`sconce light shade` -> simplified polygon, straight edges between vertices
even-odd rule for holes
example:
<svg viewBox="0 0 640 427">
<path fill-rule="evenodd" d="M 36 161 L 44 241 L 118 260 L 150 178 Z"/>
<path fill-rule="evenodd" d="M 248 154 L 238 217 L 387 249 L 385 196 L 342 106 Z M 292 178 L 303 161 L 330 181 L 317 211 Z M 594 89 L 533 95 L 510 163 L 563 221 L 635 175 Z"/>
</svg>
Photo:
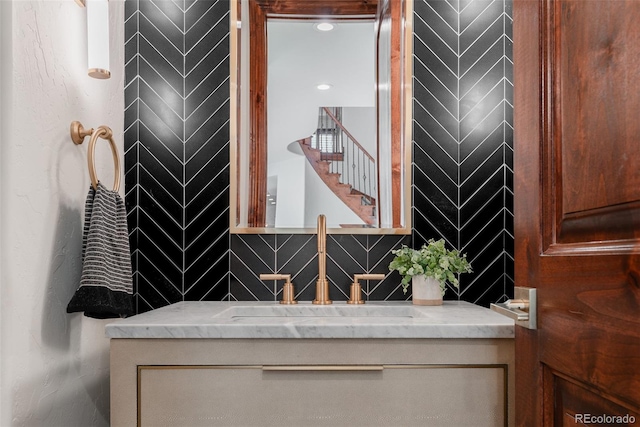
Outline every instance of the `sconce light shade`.
<svg viewBox="0 0 640 427">
<path fill-rule="evenodd" d="M 106 79 L 110 78 L 109 56 L 109 5 L 108 0 L 86 0 L 87 18 L 87 35 L 88 57 L 88 75 L 95 78 L 102 79 Z"/>
</svg>

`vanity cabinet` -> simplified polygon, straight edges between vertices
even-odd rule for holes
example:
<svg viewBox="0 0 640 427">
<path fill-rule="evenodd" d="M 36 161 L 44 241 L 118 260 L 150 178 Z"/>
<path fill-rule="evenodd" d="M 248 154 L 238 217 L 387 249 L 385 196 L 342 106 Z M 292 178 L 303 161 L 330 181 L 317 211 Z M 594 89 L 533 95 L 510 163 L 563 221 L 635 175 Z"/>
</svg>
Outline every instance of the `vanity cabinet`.
<svg viewBox="0 0 640 427">
<path fill-rule="evenodd" d="M 513 339 L 455 339 L 191 339 L 125 339 L 111 339 L 111 426 L 396 426 L 513 426 Z"/>
</svg>

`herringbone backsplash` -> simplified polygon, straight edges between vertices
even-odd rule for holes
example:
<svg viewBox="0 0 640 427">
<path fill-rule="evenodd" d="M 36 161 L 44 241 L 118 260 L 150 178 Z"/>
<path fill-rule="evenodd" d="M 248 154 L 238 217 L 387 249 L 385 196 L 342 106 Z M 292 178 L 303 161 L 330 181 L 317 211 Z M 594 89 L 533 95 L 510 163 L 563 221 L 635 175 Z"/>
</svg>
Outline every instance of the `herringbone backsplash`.
<svg viewBox="0 0 640 427">
<path fill-rule="evenodd" d="M 293 274 L 298 300 L 312 300 L 317 273 L 316 246 L 314 235 L 229 235 L 229 0 L 127 0 L 126 7 L 125 167 L 126 195 L 138 313 L 182 300 L 279 300 L 280 287 L 258 280 L 258 273 L 280 271 Z M 513 158 L 511 0 L 414 0 L 413 203 L 413 236 L 329 235 L 327 273 L 331 283 L 331 299 L 346 300 L 352 274 L 363 272 L 387 273 L 392 249 L 413 242 L 415 247 L 430 238 L 445 238 L 450 245 L 467 253 L 475 272 L 461 277 L 461 288 L 448 290 L 447 299 L 461 299 L 486 305 L 513 293 Z M 364 283 L 366 300 L 407 299 L 399 287 L 399 278 L 394 272 L 381 282 Z"/>
</svg>

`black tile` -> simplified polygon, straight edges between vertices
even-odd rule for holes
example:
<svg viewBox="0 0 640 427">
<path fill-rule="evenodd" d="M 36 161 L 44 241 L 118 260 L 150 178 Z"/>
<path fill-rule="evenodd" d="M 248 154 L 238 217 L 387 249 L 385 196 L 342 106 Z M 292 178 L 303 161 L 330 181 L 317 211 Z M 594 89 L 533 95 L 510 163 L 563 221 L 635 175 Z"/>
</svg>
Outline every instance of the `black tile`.
<svg viewBox="0 0 640 427">
<path fill-rule="evenodd" d="M 237 273 L 232 260 L 232 271 L 235 271 L 231 276 L 230 283 L 230 292 L 234 299 L 240 301 L 275 301 L 276 297 L 275 294 L 275 290 L 265 290 L 264 286 L 255 284 L 247 285 L 245 282 L 246 279 L 236 277 Z"/>
<path fill-rule="evenodd" d="M 139 233 L 138 258 L 138 272 L 141 281 L 143 278 L 150 283 L 171 303 L 181 300 L 182 278 L 181 269 L 171 263 L 163 253 L 151 242 L 147 238 L 143 233 Z M 144 287 L 141 282 L 138 291 L 141 295 Z"/>
<path fill-rule="evenodd" d="M 139 154 L 139 161 L 143 166 L 146 171 L 150 173 L 153 177 L 165 190 L 168 193 L 179 199 L 182 194 L 182 186 L 179 180 L 181 176 L 176 177 L 168 171 L 165 165 L 163 164 L 148 151 L 146 147 L 140 145 Z"/>
<path fill-rule="evenodd" d="M 455 218 L 458 195 L 456 186 L 440 188 L 432 181 L 431 177 L 417 171 L 414 172 L 414 186 L 417 191 L 425 196 L 433 206 L 437 207 L 442 212 L 450 218 Z M 448 194 L 444 192 L 450 189 L 454 191 Z"/>
<path fill-rule="evenodd" d="M 504 256 L 505 274 L 506 275 L 505 280 L 505 293 L 511 296 L 513 295 L 514 279 L 514 268 L 515 268 L 513 256 L 510 254 L 513 254 L 512 247 L 513 240 L 508 238 L 504 248 L 508 249 Z"/>
<path fill-rule="evenodd" d="M 331 258 L 345 270 L 347 275 L 363 273 L 367 271 L 367 255 L 366 247 L 356 240 L 350 235 L 329 235 L 327 238 L 327 256 Z"/>
<path fill-rule="evenodd" d="M 415 20 L 416 28 L 414 34 L 414 55 L 438 76 L 456 75 L 458 71 L 458 57 L 457 53 L 453 51 L 444 43 L 420 20 Z M 448 82 L 443 80 L 445 84 Z"/>
<path fill-rule="evenodd" d="M 503 262 L 495 262 L 490 266 L 479 274 L 472 273 L 463 275 L 460 280 L 461 284 L 461 299 L 470 302 L 487 307 L 490 303 L 498 300 L 502 295 L 504 291 L 504 283 Z M 472 278 L 473 282 L 468 285 L 464 283 Z"/>
<path fill-rule="evenodd" d="M 276 253 L 276 262 L 277 270 L 283 273 L 293 273 L 297 271 L 302 267 L 308 264 L 315 264 L 317 268 L 317 241 L 316 236 L 312 235 L 294 235 L 278 236 L 278 245 Z M 280 241 L 280 237 L 283 237 L 283 241 Z"/>
<path fill-rule="evenodd" d="M 502 180 L 503 165 L 503 155 L 502 151 L 499 147 L 480 165 L 476 168 L 468 178 L 461 184 L 459 194 L 461 204 L 464 204 L 480 188 L 497 173 L 501 174 L 500 181 L 502 185 L 504 184 Z"/>
<path fill-rule="evenodd" d="M 292 281 L 294 284 L 296 299 L 298 301 L 311 301 L 315 299 L 316 295 L 316 281 L 318 277 L 318 265 L 317 261 L 306 264 L 292 273 Z M 286 270 L 279 270 L 283 273 L 287 273 L 291 270 L 284 269 Z M 330 298 L 332 298 L 333 294 L 330 289 Z"/>
<path fill-rule="evenodd" d="M 188 202 L 197 197 L 202 191 L 206 187 L 213 184 L 219 192 L 224 186 L 229 185 L 229 157 L 228 150 L 221 149 L 207 157 L 208 152 L 213 150 L 204 150 L 207 148 L 215 148 L 213 142 L 209 142 L 205 148 L 199 152 L 195 159 L 200 159 L 207 162 L 201 166 L 199 161 L 193 161 L 186 164 L 186 173 L 188 180 L 186 190 L 186 197 Z"/>
<path fill-rule="evenodd" d="M 157 28 L 143 13 L 139 13 L 139 25 L 138 29 L 140 33 L 140 54 L 145 57 L 150 54 L 157 56 L 174 67 L 174 68 L 183 74 L 184 68 L 184 55 L 182 51 L 183 46 L 183 36 L 181 32 L 174 27 L 173 31 L 169 28 Z M 156 61 L 148 61 L 152 64 L 156 64 Z"/>
<path fill-rule="evenodd" d="M 147 302 L 140 294 L 136 293 L 134 297 L 135 304 L 136 310 L 136 314 L 146 313 L 148 311 L 168 305 L 165 299 L 160 301 L 162 302 L 157 302 L 153 301 L 154 296 L 149 297 L 148 295 L 144 295 L 152 301 L 151 303 Z M 142 287 L 147 290 L 146 286 L 148 286 L 145 282 Z M 159 307 L 155 307 L 150 304 L 154 303 Z"/>
<path fill-rule="evenodd" d="M 140 14 L 151 23 L 169 40 L 177 47 L 182 49 L 182 34 L 184 30 L 184 14 L 176 4 L 171 1 L 164 0 L 152 1 L 143 0 L 139 4 Z"/>
<path fill-rule="evenodd" d="M 443 105 L 454 117 L 458 117 L 458 100 L 455 94 L 457 89 L 457 80 L 455 87 L 449 87 L 445 84 L 420 62 L 416 62 L 414 68 L 414 98 L 415 98 L 424 105 L 425 102 L 416 93 L 415 87 L 422 86 L 428 90 L 437 101 L 439 103 Z"/>
<path fill-rule="evenodd" d="M 416 14 L 416 20 L 424 21 L 429 28 L 440 38 L 441 38 L 452 51 L 457 51 L 458 45 L 458 36 L 456 27 L 449 24 L 444 17 L 436 13 L 430 12 L 432 13 L 424 13 Z"/>
<path fill-rule="evenodd" d="M 229 244 L 228 239 L 228 215 L 219 211 L 220 205 L 214 202 L 202 211 L 201 215 L 191 222 L 188 222 L 185 231 L 185 249 L 184 256 L 186 265 L 189 266 L 200 261 L 201 257 L 205 250 L 208 250 L 209 246 L 220 241 L 224 241 L 228 248 Z"/>
<path fill-rule="evenodd" d="M 415 236 L 427 234 L 423 239 L 427 240 L 430 238 L 440 236 L 451 242 L 456 242 L 457 238 L 458 230 L 455 224 L 457 213 L 450 219 L 444 216 L 441 211 L 436 210 L 434 206 L 428 202 L 423 202 L 416 206 L 414 213 L 414 222 Z M 418 238 L 415 238 L 414 244 L 419 244 Z"/>
<path fill-rule="evenodd" d="M 402 245 L 411 246 L 411 235 L 406 235 L 402 236 L 372 236 L 372 240 L 375 237 L 380 237 L 374 241 L 369 250 L 369 262 L 367 271 L 371 273 L 389 273 L 388 265 L 392 260 L 394 256 L 391 251 L 396 249 L 400 249 Z"/>
<path fill-rule="evenodd" d="M 176 158 L 183 159 L 183 144 L 180 136 L 176 134 L 151 110 L 150 110 L 145 102 L 140 102 L 139 106 L 140 132 L 140 142 L 145 145 L 148 146 L 159 142 L 171 151 Z M 147 138 L 145 137 L 153 135 L 153 138 Z"/>
<path fill-rule="evenodd" d="M 400 301 L 410 299 L 410 287 L 406 294 L 403 293 L 401 285 L 401 276 L 396 272 L 392 272 L 385 280 L 380 282 L 373 286 L 370 286 L 368 299 L 372 301 L 385 301 L 383 300 Z"/>
<path fill-rule="evenodd" d="M 484 246 L 498 235 L 502 235 L 504 232 L 503 226 L 504 222 L 504 216 L 499 213 L 492 217 L 488 215 L 484 215 L 478 221 L 482 228 L 467 227 L 469 228 L 463 228 L 460 233 L 460 248 L 464 253 L 473 254 L 479 254 Z M 474 269 L 477 270 L 476 266 L 474 264 Z M 483 266 L 477 266 L 481 268 Z"/>
<path fill-rule="evenodd" d="M 414 87 L 414 99 L 422 105 L 431 117 L 437 121 L 449 134 L 454 136 L 457 135 L 458 129 L 458 118 L 456 114 L 457 112 L 457 107 L 452 109 L 446 109 L 422 84 L 416 84 Z"/>
<path fill-rule="evenodd" d="M 228 259 L 214 264 L 197 282 L 188 282 L 193 284 L 185 294 L 185 301 L 215 301 L 228 300 L 229 290 L 229 284 Z"/>
<path fill-rule="evenodd" d="M 460 53 L 464 53 L 469 49 L 479 53 L 487 50 L 495 43 L 502 43 L 504 20 L 505 18 L 499 14 L 495 15 L 487 16 L 490 22 L 484 22 L 479 19 L 467 27 L 465 31 L 461 33 L 459 42 L 460 44 Z M 463 70 L 468 68 L 468 64 L 463 66 Z M 481 56 L 476 54 L 476 57 Z"/>
<path fill-rule="evenodd" d="M 228 184 L 230 171 L 228 170 L 229 164 L 229 127 L 226 125 L 221 128 L 217 129 L 215 134 L 208 140 L 201 141 L 195 138 L 190 141 L 185 148 L 187 159 L 187 163 L 185 167 L 186 178 L 188 187 L 195 186 L 196 190 L 188 190 L 189 197 L 194 197 L 194 192 L 198 192 L 197 188 L 201 188 L 209 185 L 209 181 L 222 180 Z M 199 149 L 192 154 L 192 148 Z"/>
<path fill-rule="evenodd" d="M 222 145 L 229 141 L 221 140 L 218 132 L 222 126 L 226 125 L 229 120 L 229 105 L 228 80 L 221 86 L 206 100 L 204 104 L 193 113 L 188 119 L 185 124 L 185 139 L 186 143 L 185 154 L 189 159 L 200 147 L 200 143 L 209 140 L 213 134 L 216 136 L 216 141 Z"/>
<path fill-rule="evenodd" d="M 458 169 L 458 165 L 455 159 L 450 156 L 442 147 L 432 141 L 429 144 L 430 137 L 424 133 L 424 129 L 414 125 L 417 131 L 416 133 L 421 137 L 423 143 L 419 144 L 413 144 L 413 163 L 419 168 L 423 170 L 428 169 L 431 165 L 435 165 L 453 182 L 457 182 Z"/>
<path fill-rule="evenodd" d="M 459 29 L 461 34 L 469 30 L 471 26 L 475 26 L 479 28 L 486 28 L 499 16 L 503 13 L 503 1 L 485 0 L 475 0 L 467 4 L 461 9 L 459 17 L 460 28 Z"/>
<path fill-rule="evenodd" d="M 504 122 L 504 107 L 502 105 L 489 112 L 483 117 L 479 118 L 477 123 L 470 121 L 465 122 L 464 126 L 461 125 L 461 134 L 462 138 L 459 147 L 460 158 L 465 159 L 472 152 L 484 141 L 492 135 L 496 130 L 500 131 Z"/>
<path fill-rule="evenodd" d="M 452 179 L 457 179 L 457 176 L 452 177 L 446 174 L 433 159 L 421 150 L 417 149 L 414 153 L 414 159 L 415 167 L 424 173 L 427 172 L 429 177 L 437 187 L 441 189 L 446 194 L 455 194 L 457 191 L 457 185 Z"/>
<path fill-rule="evenodd" d="M 465 190 L 469 190 L 469 194 L 465 192 L 465 196 L 469 196 L 461 201 L 462 207 L 459 214 L 461 223 L 464 224 L 473 216 L 484 215 L 492 216 L 504 208 L 503 203 L 503 195 L 504 177 L 503 168 L 497 171 L 485 181 L 479 183 L 475 190 L 472 186 Z M 499 207 L 494 207 L 494 209 L 487 210 L 485 206 L 494 196 L 500 199 Z"/>
<path fill-rule="evenodd" d="M 206 292 L 206 287 L 215 283 L 228 272 L 229 264 L 229 241 L 228 235 L 221 238 L 215 236 L 205 245 L 200 246 L 200 250 L 197 258 L 190 263 L 185 260 L 186 266 L 184 276 L 185 285 L 191 294 L 190 299 L 200 299 Z M 217 271 L 217 275 L 212 273 Z"/>
<path fill-rule="evenodd" d="M 506 122 L 512 124 L 513 122 L 513 109 L 512 104 L 508 103 L 505 103 L 504 109 L 505 108 L 504 114 L 505 120 Z"/>
<path fill-rule="evenodd" d="M 513 171 L 514 160 L 513 135 L 513 128 L 505 121 L 504 128 L 504 148 L 505 156 L 504 154 L 505 162 L 505 166 Z"/>
<path fill-rule="evenodd" d="M 138 223 L 137 221 L 138 232 L 144 233 L 149 240 L 156 246 L 162 248 L 163 253 L 174 265 L 181 266 L 183 254 L 182 251 L 182 233 L 175 233 L 180 230 L 171 229 L 165 230 L 159 227 L 147 213 L 142 210 L 138 212 Z M 174 234 L 170 234 L 172 230 Z"/>
<path fill-rule="evenodd" d="M 505 173 L 505 185 L 507 189 L 513 190 L 514 186 L 513 178 L 514 180 L 514 178 L 512 170 L 510 168 L 506 168 Z"/>
<path fill-rule="evenodd" d="M 188 32 L 194 24 L 199 20 L 204 18 L 204 16 L 212 7 L 221 3 L 226 5 L 227 9 L 230 9 L 231 2 L 222 0 L 223 1 L 202 0 L 198 1 L 194 1 L 187 9 L 185 15 L 185 28 Z M 205 22 L 209 22 L 209 20 Z"/>
<path fill-rule="evenodd" d="M 173 194 L 182 194 L 176 186 L 181 184 L 183 180 L 183 165 L 179 158 L 168 148 L 145 126 L 141 125 L 139 128 L 139 134 L 140 140 L 139 147 L 141 162 L 147 170 L 152 171 L 155 177 L 157 171 L 161 175 L 156 177 L 163 185 L 171 186 L 171 190 L 168 190 Z"/>
<path fill-rule="evenodd" d="M 138 118 L 138 106 L 139 102 L 138 97 L 138 87 L 139 79 L 136 77 L 129 85 L 125 87 L 125 119 L 124 126 L 125 130 L 131 126 Z"/>
<path fill-rule="evenodd" d="M 413 45 L 414 45 L 414 68 L 423 67 L 430 71 L 439 81 L 453 93 L 457 95 L 457 90 L 458 80 L 457 75 L 458 73 L 457 66 L 453 68 L 449 68 L 431 51 L 426 43 L 417 37 L 414 37 Z"/>
<path fill-rule="evenodd" d="M 498 73 L 489 73 L 478 81 L 460 100 L 460 126 L 467 128 L 482 120 L 485 115 L 504 101 L 504 81 L 502 76 Z"/>
<path fill-rule="evenodd" d="M 137 26 L 130 25 L 125 27 L 134 32 L 127 36 L 125 44 L 125 56 L 124 60 L 126 64 L 135 59 L 138 53 L 138 49 L 139 37 L 137 33 Z M 125 81 L 128 82 L 136 75 L 124 73 L 126 77 Z M 134 22 L 135 24 L 135 19 L 133 19 L 129 22 Z"/>
<path fill-rule="evenodd" d="M 215 158 L 224 159 L 229 163 L 229 143 L 230 139 L 229 134 L 229 125 L 224 125 L 209 139 L 205 141 L 191 141 L 195 146 L 199 145 L 198 150 L 194 152 L 191 156 L 186 158 L 185 173 L 185 179 L 189 182 L 197 175 L 201 175 L 203 168 Z M 225 166 L 219 166 L 219 169 L 215 172 L 214 176 L 220 172 Z M 213 176 L 209 176 L 204 180 L 210 180 Z"/>
<path fill-rule="evenodd" d="M 138 212 L 135 201 L 137 200 L 134 196 L 130 199 L 125 197 L 125 204 L 127 212 L 126 216 L 129 236 L 130 250 L 132 253 L 132 258 L 137 248 L 137 216 Z M 132 271 L 134 272 L 138 270 L 132 265 Z M 136 192 L 131 192 L 134 194 Z"/>
<path fill-rule="evenodd" d="M 277 273 L 275 261 L 275 254 L 271 248 L 261 239 L 259 235 L 231 235 L 232 267 L 232 271 L 236 274 L 237 269 L 249 268 L 253 272 L 254 276 L 263 273 Z"/>
<path fill-rule="evenodd" d="M 136 57 L 125 65 L 125 82 L 129 83 L 130 82 L 138 78 L 138 57 Z M 133 98 L 125 98 L 126 106 L 133 101 Z M 134 94 L 134 98 L 137 97 L 137 82 L 136 84 L 136 90 Z"/>
<path fill-rule="evenodd" d="M 429 114 L 423 107 L 414 103 L 414 141 L 427 152 L 429 144 L 437 143 L 452 159 L 457 159 L 458 149 L 457 135 L 451 135 L 435 120 Z"/>
<path fill-rule="evenodd" d="M 459 169 L 461 182 L 465 182 L 489 157 L 496 157 L 496 150 L 503 154 L 504 148 L 503 136 L 504 126 L 498 126 L 493 133 L 476 146 L 475 150 L 470 153 L 464 158 L 461 159 L 462 161 Z M 501 154 L 500 160 L 502 163 L 503 159 Z"/>
<path fill-rule="evenodd" d="M 175 112 L 180 118 L 184 119 L 184 108 L 183 87 L 180 85 L 170 84 L 156 69 L 152 68 L 146 60 L 141 60 L 139 66 L 139 76 L 142 81 L 152 89 L 156 96 L 157 96 Z"/>
<path fill-rule="evenodd" d="M 130 18 L 131 17 L 138 11 L 139 5 L 139 0 L 128 0 L 125 4 L 125 20 Z"/>
<path fill-rule="evenodd" d="M 161 121 L 175 136 L 179 137 L 183 134 L 184 122 L 181 116 L 182 112 L 182 100 L 174 94 L 173 99 L 169 99 L 169 104 L 162 98 L 142 79 L 139 86 L 140 98 L 147 108 L 152 112 L 155 119 L 151 119 L 155 122 Z M 146 118 L 145 122 L 150 119 Z M 177 105 L 178 109 L 174 109 Z"/>
<path fill-rule="evenodd" d="M 414 7 L 415 14 L 419 16 L 426 16 L 435 12 L 453 28 L 457 31 L 458 25 L 458 13 L 456 7 L 450 3 L 440 0 L 419 0 L 415 2 Z"/>
<path fill-rule="evenodd" d="M 228 98 L 226 103 L 217 110 L 212 116 L 205 117 L 211 113 L 202 109 L 200 110 L 202 114 L 204 122 L 199 121 L 202 119 L 192 117 L 187 122 L 187 137 L 185 145 L 185 155 L 187 159 L 191 159 L 193 155 L 201 149 L 204 143 L 210 140 L 214 141 L 214 146 L 222 147 L 229 144 L 228 134 L 228 130 L 221 131 L 223 126 L 228 126 L 229 122 L 228 109 Z M 223 151 L 219 155 L 228 156 Z M 190 131 L 196 131 L 192 135 Z"/>
<path fill-rule="evenodd" d="M 158 222 L 164 227 L 170 226 L 172 222 L 176 227 L 182 223 L 182 206 L 168 193 L 141 167 L 139 170 L 139 180 L 138 184 L 139 190 L 139 207 L 149 213 Z"/>
<path fill-rule="evenodd" d="M 504 66 L 502 61 L 503 55 L 503 48 L 502 44 L 498 43 L 485 52 L 475 52 L 472 50 L 466 52 L 461 59 L 461 63 L 468 63 L 472 66 L 460 70 L 459 91 L 460 96 L 464 96 L 468 92 L 483 78 L 488 78 L 493 81 L 498 81 L 503 75 Z M 467 61 L 467 56 L 472 56 Z"/>
<path fill-rule="evenodd" d="M 187 116 L 191 116 L 198 108 L 204 108 L 208 110 L 209 114 L 217 109 L 229 96 L 228 85 L 223 85 L 229 78 L 229 57 L 226 57 L 215 70 L 211 70 L 203 76 L 195 75 L 189 75 L 185 82 L 185 86 L 190 90 L 185 101 Z"/>
<path fill-rule="evenodd" d="M 136 72 L 141 74 L 136 77 L 142 78 L 152 84 L 156 83 L 162 87 L 161 91 L 169 91 L 168 102 L 172 102 L 172 99 L 176 96 L 180 97 L 180 101 L 173 101 L 172 105 L 180 109 L 182 116 L 184 108 L 184 88 L 182 76 L 172 67 L 165 61 L 148 56 L 141 56 L 136 59 L 139 64 Z"/>
<path fill-rule="evenodd" d="M 195 56 L 201 58 L 205 56 L 206 52 L 210 51 L 224 39 L 229 34 L 230 14 L 229 2 L 217 2 L 196 22 L 191 26 L 185 36 L 185 44 L 190 47 L 187 50 L 190 56 L 194 51 L 200 51 Z M 195 62 L 199 62 L 199 59 L 191 60 L 187 59 L 187 73 L 191 70 Z M 191 16 L 191 10 L 186 14 Z"/>
<path fill-rule="evenodd" d="M 219 176 L 219 178 L 211 181 L 195 197 L 188 199 L 186 209 L 184 213 L 187 222 L 195 221 L 198 216 L 200 216 L 205 209 L 210 210 L 212 217 L 209 217 L 210 220 L 219 216 L 228 211 L 229 207 L 229 189 L 228 174 Z"/>
<path fill-rule="evenodd" d="M 191 8 L 196 4 L 203 1 L 210 1 L 208 0 L 182 0 L 183 6 L 183 10 L 187 11 Z"/>
<path fill-rule="evenodd" d="M 139 51 L 140 61 L 145 61 L 174 87 L 178 87 L 182 86 L 184 62 L 184 57 L 170 45 L 167 49 L 163 46 L 158 47 L 151 44 L 142 32 L 138 38 L 139 44 Z"/>
<path fill-rule="evenodd" d="M 500 213 L 504 207 L 503 204 L 503 193 L 497 190 L 492 194 L 486 194 L 482 191 L 462 208 L 460 212 L 461 229 L 461 233 L 474 234 L 475 230 L 481 230 L 485 227 L 486 223 Z M 489 183 L 483 190 L 487 190 L 490 187 L 498 186 L 499 182 L 496 177 L 496 182 Z"/>
<path fill-rule="evenodd" d="M 148 157 L 145 150 L 141 150 L 141 154 L 140 159 L 145 161 L 144 167 L 139 168 L 138 173 L 138 177 L 140 185 L 146 193 L 151 195 L 164 209 L 173 214 L 173 218 L 176 223 L 181 223 L 179 212 L 182 208 L 182 203 L 180 197 L 182 188 L 179 183 L 172 178 L 165 180 L 161 179 L 168 175 L 162 165 L 146 161 Z"/>
<path fill-rule="evenodd" d="M 134 101 L 125 111 L 125 116 L 124 147 L 125 151 L 129 150 L 133 146 L 138 143 L 138 102 Z"/>
<path fill-rule="evenodd" d="M 480 251 L 474 253 L 470 249 L 466 252 L 468 260 L 474 269 L 476 265 L 482 268 L 485 266 L 490 265 L 498 260 L 502 261 L 502 256 L 504 252 L 504 248 L 502 228 L 500 227 L 492 238 L 484 243 L 480 248 L 472 248 Z"/>
</svg>

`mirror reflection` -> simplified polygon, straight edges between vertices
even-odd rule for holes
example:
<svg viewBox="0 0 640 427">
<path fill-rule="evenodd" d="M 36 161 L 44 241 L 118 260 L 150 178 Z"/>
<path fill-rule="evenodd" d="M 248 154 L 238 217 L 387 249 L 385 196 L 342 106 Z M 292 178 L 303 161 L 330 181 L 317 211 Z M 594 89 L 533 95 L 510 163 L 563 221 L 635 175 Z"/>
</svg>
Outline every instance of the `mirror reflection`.
<svg viewBox="0 0 640 427">
<path fill-rule="evenodd" d="M 319 214 L 330 211 L 330 227 L 356 227 L 377 225 L 376 199 L 377 191 L 375 93 L 375 45 L 373 21 L 344 21 L 267 19 L 268 46 L 267 155 L 267 227 L 313 227 Z"/>
<path fill-rule="evenodd" d="M 402 90 L 410 92 L 400 71 L 409 69 L 393 45 L 393 2 L 382 1 L 380 5 L 357 0 L 348 2 L 334 0 L 270 2 L 259 0 L 242 1 L 235 8 L 238 31 L 232 34 L 232 70 L 239 70 L 232 78 L 232 131 L 232 144 L 231 233 L 313 232 L 318 214 L 326 214 L 329 233 L 409 233 L 409 166 L 410 134 Z M 397 6 L 395 43 L 400 47 L 403 9 Z M 343 5 L 334 7 L 330 16 L 311 10 L 324 2 Z"/>
</svg>

